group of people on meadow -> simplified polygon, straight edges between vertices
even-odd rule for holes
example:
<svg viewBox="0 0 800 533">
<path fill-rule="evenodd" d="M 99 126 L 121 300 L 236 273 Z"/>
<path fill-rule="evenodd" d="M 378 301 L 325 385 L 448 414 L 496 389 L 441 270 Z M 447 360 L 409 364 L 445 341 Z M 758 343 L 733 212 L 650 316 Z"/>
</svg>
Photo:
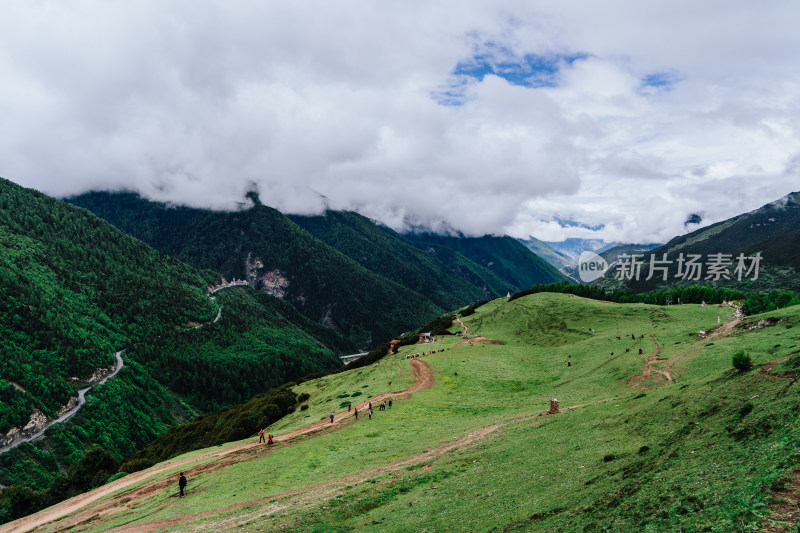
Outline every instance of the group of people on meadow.
<svg viewBox="0 0 800 533">
<path fill-rule="evenodd" d="M 372 402 L 365 402 L 362 407 L 362 411 L 366 411 L 370 420 L 373 415 L 373 406 Z M 382 402 L 378 408 L 379 411 L 384 411 L 388 408 L 392 407 L 393 400 L 390 397 L 388 400 L 388 405 L 386 400 L 382 401 Z M 359 415 L 359 411 L 357 407 L 353 411 L 355 420 L 358 420 Z M 331 413 L 331 422 L 333 422 L 333 413 Z M 348 411 L 350 411 L 351 406 L 348 406 Z"/>
<path fill-rule="evenodd" d="M 259 443 L 265 443 L 269 445 L 273 444 L 274 436 L 270 433 L 265 432 L 265 429 L 260 429 L 258 433 L 259 439 Z M 371 420 L 374 413 L 373 408 L 373 403 L 370 401 L 365 401 L 361 408 L 362 412 L 366 411 L 369 419 Z M 393 399 L 388 397 L 388 400 L 383 400 L 378 407 L 378 411 L 384 411 L 391 408 L 393 404 Z M 431 350 L 427 352 L 406 354 L 406 359 L 419 357 L 437 352 L 443 352 L 444 348 L 439 350 Z M 181 472 L 179 481 L 180 497 L 184 497 L 184 490 L 187 484 L 186 476 Z M 360 413 L 358 407 L 352 408 L 352 405 L 348 404 L 348 413 L 352 409 L 355 420 L 357 421 Z M 332 425 L 335 419 L 335 415 L 332 411 L 328 417 Z"/>
</svg>

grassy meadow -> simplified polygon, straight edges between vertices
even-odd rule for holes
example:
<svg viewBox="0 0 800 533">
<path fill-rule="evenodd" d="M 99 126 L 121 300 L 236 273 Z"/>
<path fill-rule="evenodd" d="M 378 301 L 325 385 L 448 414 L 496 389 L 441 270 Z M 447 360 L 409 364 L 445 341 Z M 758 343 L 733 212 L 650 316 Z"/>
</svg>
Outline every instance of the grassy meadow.
<svg viewBox="0 0 800 533">
<path fill-rule="evenodd" d="M 453 334 L 433 344 L 409 346 L 371 366 L 302 383 L 294 390 L 309 397 L 298 410 L 266 429 L 278 436 L 347 410 L 347 401 L 358 407 L 374 395 L 406 389 L 414 383 L 407 353 L 436 351 L 421 358 L 434 374 L 434 386 L 407 397 L 396 393 L 393 408 L 345 424 L 338 429 L 256 448 L 221 467 L 194 474 L 207 459 L 182 465 L 132 488 L 154 487 L 145 498 L 126 488 L 124 502 L 76 526 L 70 531 L 94 531 L 134 524 L 169 531 L 595 531 L 797 531 L 781 502 L 791 485 L 791 474 L 800 467 L 800 388 L 795 380 L 800 364 L 800 309 L 788 308 L 745 319 L 734 327 L 724 327 L 733 317 L 733 307 L 687 305 L 663 307 L 594 301 L 563 294 L 540 293 L 515 300 L 494 299 L 463 320 L 470 336 L 486 338 L 469 345 Z M 743 373 L 732 368 L 731 357 L 738 349 L 750 353 L 755 367 Z M 176 472 L 183 468 L 189 477 L 188 498 L 176 499 Z M 560 400 L 561 413 L 545 415 L 551 398 Z M 70 525 L 69 519 L 49 525 L 51 531 Z M 699 329 L 711 333 L 707 339 L 697 339 Z"/>
</svg>

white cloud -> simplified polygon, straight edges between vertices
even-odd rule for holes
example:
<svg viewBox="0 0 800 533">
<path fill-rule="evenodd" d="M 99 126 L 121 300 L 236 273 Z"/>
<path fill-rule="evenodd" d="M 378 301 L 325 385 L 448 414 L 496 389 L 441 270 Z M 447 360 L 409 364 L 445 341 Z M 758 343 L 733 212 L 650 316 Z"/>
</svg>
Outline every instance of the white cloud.
<svg viewBox="0 0 800 533">
<path fill-rule="evenodd" d="M 800 8 L 789 2 L 677 2 L 661 3 L 608 2 L 402 3 L 143 2 L 112 4 L 86 0 L 82 2 L 13 2 L 4 7 L 5 30 L 0 36 L 0 109 L 0 175 L 60 197 L 98 188 L 133 188 L 152 198 L 215 208 L 235 207 L 251 183 L 257 183 L 264 202 L 287 212 L 316 212 L 324 206 L 355 210 L 399 228 L 412 224 L 454 228 L 469 234 L 502 233 L 556 240 L 571 235 L 625 241 L 662 241 L 684 231 L 683 222 L 690 213 L 704 212 L 707 222 L 723 219 L 780 197 L 797 187 L 800 112 L 799 37 L 793 26 Z M 580 59 L 556 61 L 555 86 L 531 88 L 489 73 L 480 80 L 461 77 L 462 105 L 442 105 L 439 97 L 454 80 L 453 70 L 477 52 L 497 54 L 490 60 L 502 65 L 528 57 Z M 563 228 L 552 221 L 555 214 L 604 229 Z"/>
</svg>

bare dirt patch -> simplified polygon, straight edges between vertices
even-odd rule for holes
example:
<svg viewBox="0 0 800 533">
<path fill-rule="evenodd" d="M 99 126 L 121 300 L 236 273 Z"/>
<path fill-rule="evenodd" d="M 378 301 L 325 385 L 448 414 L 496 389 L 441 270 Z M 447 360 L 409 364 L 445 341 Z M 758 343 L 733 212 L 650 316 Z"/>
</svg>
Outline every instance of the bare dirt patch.
<svg viewBox="0 0 800 533">
<path fill-rule="evenodd" d="M 637 387 L 642 389 L 646 389 L 643 383 L 654 373 L 658 374 L 666 378 L 669 383 L 672 383 L 672 376 L 668 371 L 652 368 L 657 363 L 665 360 L 658 357 L 660 353 L 661 349 L 653 335 L 649 335 L 655 345 L 655 349 L 646 357 L 646 361 L 643 369 L 641 373 L 631 377 L 628 381 L 633 387 Z"/>
<path fill-rule="evenodd" d="M 762 525 L 762 531 L 766 533 L 787 533 L 791 531 L 797 531 L 796 526 L 800 517 L 800 471 L 795 470 L 789 474 L 788 479 L 784 480 L 785 484 L 781 487 L 777 487 L 772 493 L 772 502 L 770 505 L 770 516 L 766 519 Z"/>
</svg>

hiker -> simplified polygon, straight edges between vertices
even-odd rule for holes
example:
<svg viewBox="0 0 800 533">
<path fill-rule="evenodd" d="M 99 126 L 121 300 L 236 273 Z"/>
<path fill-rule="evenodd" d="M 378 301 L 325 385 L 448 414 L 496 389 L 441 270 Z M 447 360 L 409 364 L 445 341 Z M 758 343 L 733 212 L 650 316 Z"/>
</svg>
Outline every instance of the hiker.
<svg viewBox="0 0 800 533">
<path fill-rule="evenodd" d="M 373 413 L 373 411 L 371 407 L 370 407 L 368 412 L 369 418 L 369 420 L 371 420 Z"/>
<path fill-rule="evenodd" d="M 329 416 L 331 424 L 334 422 L 334 413 L 331 412 Z"/>
<path fill-rule="evenodd" d="M 392 401 L 391 397 L 388 401 L 388 407 L 391 408 L 392 406 Z"/>
<path fill-rule="evenodd" d="M 350 412 L 352 408 L 352 404 L 348 403 L 348 412 Z"/>
<path fill-rule="evenodd" d="M 369 402 L 368 407 L 368 408 L 371 413 L 372 409 L 372 404 L 373 403 Z"/>
<path fill-rule="evenodd" d="M 356 408 L 355 407 L 354 412 L 355 420 L 358 420 L 358 409 Z"/>
<path fill-rule="evenodd" d="M 259 434 L 259 443 L 265 442 L 265 434 L 264 429 L 261 429 L 258 434 Z"/>
<path fill-rule="evenodd" d="M 379 405 L 379 410 L 385 411 L 386 407 L 386 401 L 382 402 L 380 406 Z"/>
<path fill-rule="evenodd" d="M 270 434 L 268 434 L 268 445 L 272 445 L 273 443 L 273 436 L 270 432 Z"/>
<path fill-rule="evenodd" d="M 184 491 L 187 484 L 187 480 L 183 472 L 180 473 L 179 484 L 179 497 L 182 498 L 184 497 Z"/>
</svg>

